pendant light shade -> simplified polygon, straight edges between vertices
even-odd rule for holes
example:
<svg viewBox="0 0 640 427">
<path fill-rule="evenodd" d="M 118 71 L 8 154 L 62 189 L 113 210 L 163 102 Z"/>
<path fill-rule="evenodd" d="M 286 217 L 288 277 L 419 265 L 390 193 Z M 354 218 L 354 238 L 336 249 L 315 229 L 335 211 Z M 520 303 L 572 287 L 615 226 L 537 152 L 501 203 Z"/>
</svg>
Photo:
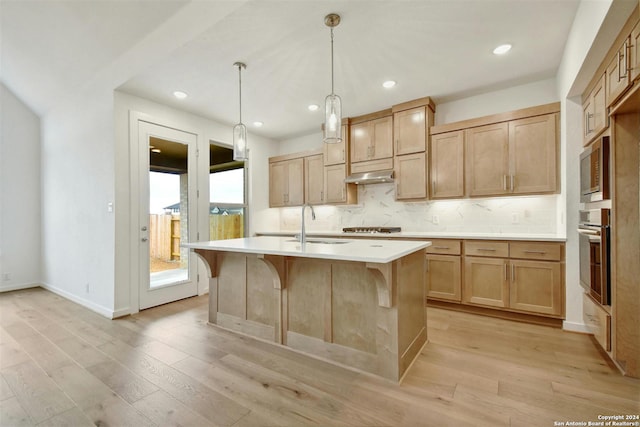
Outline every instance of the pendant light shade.
<svg viewBox="0 0 640 427">
<path fill-rule="evenodd" d="M 333 60 L 334 56 L 333 51 L 333 28 L 337 26 L 340 22 L 340 16 L 336 14 L 330 14 L 325 17 L 325 25 L 331 28 L 331 94 L 326 97 L 325 102 L 325 116 L 324 137 L 323 139 L 325 143 L 342 143 L 341 122 L 342 111 L 341 104 L 341 100 L 339 96 L 334 93 L 334 71 Z"/>
<path fill-rule="evenodd" d="M 247 144 L 247 132 L 246 127 L 242 122 L 242 90 L 241 73 L 242 69 L 246 68 L 246 64 L 241 62 L 237 62 L 233 65 L 238 68 L 239 76 L 239 123 L 233 127 L 233 159 L 237 161 L 243 161 L 248 159 Z"/>
</svg>

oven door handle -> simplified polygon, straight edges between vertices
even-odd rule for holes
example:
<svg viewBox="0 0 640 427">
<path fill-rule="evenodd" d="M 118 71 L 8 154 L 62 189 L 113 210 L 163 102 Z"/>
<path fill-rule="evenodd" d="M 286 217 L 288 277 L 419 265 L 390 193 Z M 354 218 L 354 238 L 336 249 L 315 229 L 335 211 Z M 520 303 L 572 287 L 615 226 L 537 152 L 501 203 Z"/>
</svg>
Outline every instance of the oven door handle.
<svg viewBox="0 0 640 427">
<path fill-rule="evenodd" d="M 601 233 L 599 231 L 586 229 L 579 229 L 581 228 L 577 229 L 578 233 L 586 235 L 596 236 L 600 236 Z"/>
</svg>

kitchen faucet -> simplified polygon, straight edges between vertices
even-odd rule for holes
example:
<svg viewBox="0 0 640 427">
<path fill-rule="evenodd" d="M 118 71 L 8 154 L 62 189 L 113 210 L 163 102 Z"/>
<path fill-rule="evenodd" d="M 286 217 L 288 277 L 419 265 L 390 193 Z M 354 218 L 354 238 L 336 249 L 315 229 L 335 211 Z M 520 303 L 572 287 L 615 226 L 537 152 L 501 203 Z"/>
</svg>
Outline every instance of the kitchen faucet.
<svg viewBox="0 0 640 427">
<path fill-rule="evenodd" d="M 307 203 L 308 204 L 303 204 L 301 214 L 302 218 L 301 223 L 301 227 L 300 242 L 303 246 L 306 242 L 305 221 L 305 209 L 307 206 L 311 209 L 312 219 L 313 220 L 317 219 L 316 218 L 315 213 L 312 205 Z"/>
</svg>

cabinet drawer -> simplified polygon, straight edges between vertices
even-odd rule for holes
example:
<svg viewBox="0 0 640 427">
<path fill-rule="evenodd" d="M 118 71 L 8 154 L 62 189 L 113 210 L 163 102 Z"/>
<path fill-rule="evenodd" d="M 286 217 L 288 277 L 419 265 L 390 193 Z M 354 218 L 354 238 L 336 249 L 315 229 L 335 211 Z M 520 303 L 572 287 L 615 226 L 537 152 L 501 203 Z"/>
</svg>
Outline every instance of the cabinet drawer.
<svg viewBox="0 0 640 427">
<path fill-rule="evenodd" d="M 478 241 L 464 241 L 464 251 L 465 255 L 489 257 L 503 257 L 505 258 L 509 256 L 509 244 L 506 242 Z"/>
<path fill-rule="evenodd" d="M 454 239 L 432 239 L 432 245 L 426 248 L 426 252 L 430 254 L 436 254 L 461 255 L 461 241 Z"/>
<path fill-rule="evenodd" d="M 587 327 L 594 335 L 599 344 L 607 351 L 611 350 L 610 338 L 611 324 L 611 317 L 603 308 L 598 305 L 585 293 L 583 296 L 583 319 Z"/>
<path fill-rule="evenodd" d="M 534 242 L 512 242 L 510 245 L 510 257 L 514 258 L 555 261 L 560 261 L 562 258 L 562 246 L 560 243 Z"/>
</svg>

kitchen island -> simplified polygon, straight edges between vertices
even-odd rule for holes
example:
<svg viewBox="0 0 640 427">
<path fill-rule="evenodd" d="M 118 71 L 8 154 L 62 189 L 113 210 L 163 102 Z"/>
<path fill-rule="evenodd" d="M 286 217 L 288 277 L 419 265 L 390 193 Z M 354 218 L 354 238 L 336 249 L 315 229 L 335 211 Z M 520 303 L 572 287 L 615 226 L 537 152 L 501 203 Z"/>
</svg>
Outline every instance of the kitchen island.
<svg viewBox="0 0 640 427">
<path fill-rule="evenodd" d="M 212 324 L 291 348 L 302 352 L 398 382 L 426 342 L 425 279 L 425 249 L 431 243 L 414 241 L 385 241 L 361 239 L 310 239 L 303 245 L 290 237 L 261 236 L 248 238 L 184 244 L 202 258 L 209 269 L 210 284 L 209 297 L 209 320 Z"/>
</svg>

